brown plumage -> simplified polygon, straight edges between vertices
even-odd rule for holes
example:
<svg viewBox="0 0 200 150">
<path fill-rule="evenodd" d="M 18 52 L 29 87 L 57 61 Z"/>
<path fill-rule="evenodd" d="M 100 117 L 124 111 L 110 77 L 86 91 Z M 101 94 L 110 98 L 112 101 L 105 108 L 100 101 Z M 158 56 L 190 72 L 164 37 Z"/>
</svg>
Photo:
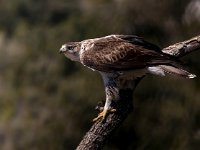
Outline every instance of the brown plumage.
<svg viewBox="0 0 200 150">
<path fill-rule="evenodd" d="M 146 67 L 164 65 L 159 67 L 165 72 L 163 73 L 168 73 L 176 75 L 180 75 L 180 77 L 191 78 L 191 74 L 184 70 L 179 60 L 176 59 L 172 56 L 166 54 L 161 51 L 160 48 L 146 41 L 139 37 L 135 36 L 116 35 L 105 38 L 101 38 L 92 40 L 87 43 L 90 48 L 81 53 L 80 58 L 80 62 L 92 69 L 104 72 L 131 71 L 129 70 L 141 69 Z M 172 66 L 170 67 L 163 67 L 166 66 Z M 177 70 L 180 69 L 180 71 Z"/>
<path fill-rule="evenodd" d="M 61 48 L 59 52 L 66 54 L 64 55 L 74 61 L 77 61 L 88 67 L 93 70 L 99 71 L 101 74 L 104 82 L 106 94 L 106 102 L 102 111 L 94 121 L 102 117 L 105 118 L 107 112 L 113 112 L 117 110 L 111 108 L 112 98 L 114 96 L 116 100 L 119 96 L 119 91 L 120 86 L 126 86 L 128 89 L 131 85 L 129 81 L 139 77 L 141 77 L 148 73 L 163 76 L 166 74 L 172 74 L 180 77 L 189 78 L 193 78 L 197 76 L 188 72 L 184 70 L 179 60 L 169 55 L 162 52 L 159 47 L 146 41 L 140 37 L 129 35 L 111 35 L 105 37 L 85 40 L 80 42 L 72 42 L 64 44 Z"/>
</svg>

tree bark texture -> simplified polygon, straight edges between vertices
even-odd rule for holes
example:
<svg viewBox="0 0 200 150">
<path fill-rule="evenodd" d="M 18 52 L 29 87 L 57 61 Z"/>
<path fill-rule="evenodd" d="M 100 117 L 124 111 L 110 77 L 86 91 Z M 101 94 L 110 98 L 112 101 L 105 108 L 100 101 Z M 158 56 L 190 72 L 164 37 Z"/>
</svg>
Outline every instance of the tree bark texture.
<svg viewBox="0 0 200 150">
<path fill-rule="evenodd" d="M 113 113 L 109 113 L 105 120 L 101 120 L 94 122 L 94 123 L 90 129 L 83 138 L 82 140 L 76 149 L 77 150 L 101 150 L 110 137 L 113 133 L 122 123 L 126 118 L 131 111 L 132 111 L 133 105 L 132 100 L 133 102 L 133 93 L 137 85 L 140 81 L 143 78 L 139 78 L 132 81 L 132 88 L 126 88 L 128 87 L 120 88 L 119 91 L 120 98 L 117 102 L 116 107 L 117 111 Z M 176 57 L 181 57 L 187 55 L 187 54 L 196 50 L 200 49 L 200 36 L 195 37 L 188 40 L 171 45 L 161 50 L 165 53 L 172 55 Z M 115 101 L 114 98 L 113 101 Z"/>
</svg>

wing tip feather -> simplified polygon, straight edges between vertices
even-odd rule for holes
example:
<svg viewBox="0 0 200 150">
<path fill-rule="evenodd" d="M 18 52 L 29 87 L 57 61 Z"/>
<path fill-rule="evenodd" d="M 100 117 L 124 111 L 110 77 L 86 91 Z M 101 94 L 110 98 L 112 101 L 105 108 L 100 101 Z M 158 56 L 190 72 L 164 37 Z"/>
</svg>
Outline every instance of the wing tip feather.
<svg viewBox="0 0 200 150">
<path fill-rule="evenodd" d="M 190 79 L 191 79 L 198 77 L 194 74 L 189 74 L 188 77 Z"/>
</svg>

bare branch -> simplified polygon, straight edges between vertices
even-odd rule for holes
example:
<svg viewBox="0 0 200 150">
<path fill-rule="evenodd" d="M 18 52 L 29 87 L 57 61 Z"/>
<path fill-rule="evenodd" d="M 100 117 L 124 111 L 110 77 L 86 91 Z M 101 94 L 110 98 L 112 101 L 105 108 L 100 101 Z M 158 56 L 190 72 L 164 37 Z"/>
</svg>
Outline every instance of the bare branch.
<svg viewBox="0 0 200 150">
<path fill-rule="evenodd" d="M 117 106 L 117 112 L 108 115 L 104 121 L 98 121 L 93 124 L 91 128 L 86 134 L 83 138 L 79 145 L 78 144 L 77 150 L 98 150 L 102 149 L 105 144 L 108 140 L 110 136 L 122 123 L 126 118 L 131 111 L 133 107 L 132 102 L 133 98 L 132 95 L 137 85 L 140 81 L 142 78 L 131 81 L 134 86 L 133 85 L 134 88 L 130 89 L 125 88 L 119 89 L 120 100 L 117 101 Z M 177 57 L 181 57 L 187 55 L 187 54 L 196 50 L 200 49 L 200 35 L 189 40 L 174 44 L 167 47 L 162 50 L 163 52 Z M 116 101 L 116 100 L 113 99 L 113 101 Z"/>
<path fill-rule="evenodd" d="M 167 47 L 162 50 L 163 52 L 177 57 L 181 57 L 187 55 L 187 54 L 199 49 L 200 49 L 200 36 L 196 36 L 196 37 L 190 39 L 182 42 L 177 43 L 173 45 Z"/>
<path fill-rule="evenodd" d="M 98 121 L 93 124 L 91 128 L 84 137 L 83 139 L 77 148 L 77 150 L 101 150 L 106 142 L 107 142 L 111 134 L 121 125 L 123 121 L 128 115 L 132 109 L 132 94 L 133 90 L 131 89 L 127 89 L 125 90 L 120 90 L 120 98 L 121 98 L 118 104 L 117 111 L 117 112 L 108 115 L 105 120 Z"/>
</svg>

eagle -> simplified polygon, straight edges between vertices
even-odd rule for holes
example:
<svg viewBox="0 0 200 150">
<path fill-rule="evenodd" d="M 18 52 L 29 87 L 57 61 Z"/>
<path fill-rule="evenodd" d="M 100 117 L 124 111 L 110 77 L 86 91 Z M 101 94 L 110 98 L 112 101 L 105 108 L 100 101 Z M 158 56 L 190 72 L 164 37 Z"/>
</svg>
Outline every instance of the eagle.
<svg viewBox="0 0 200 150">
<path fill-rule="evenodd" d="M 73 61 L 76 61 L 93 70 L 93 71 L 97 71 L 101 74 L 104 84 L 105 88 L 106 98 L 105 104 L 102 110 L 94 120 L 95 121 L 99 119 L 105 119 L 107 112 L 116 112 L 116 109 L 112 107 L 113 97 L 115 100 L 119 98 L 119 89 L 122 84 L 135 79 L 140 78 L 148 74 L 152 74 L 160 76 L 164 76 L 167 74 L 169 74 L 184 78 L 194 78 L 197 76 L 190 73 L 184 69 L 180 61 L 176 58 L 172 56 L 162 52 L 160 48 L 152 43 L 148 42 L 141 37 L 133 35 L 110 35 L 104 37 L 84 40 L 80 42 L 68 42 L 63 45 L 60 49 L 60 53 L 63 53 L 65 56 Z"/>
</svg>

